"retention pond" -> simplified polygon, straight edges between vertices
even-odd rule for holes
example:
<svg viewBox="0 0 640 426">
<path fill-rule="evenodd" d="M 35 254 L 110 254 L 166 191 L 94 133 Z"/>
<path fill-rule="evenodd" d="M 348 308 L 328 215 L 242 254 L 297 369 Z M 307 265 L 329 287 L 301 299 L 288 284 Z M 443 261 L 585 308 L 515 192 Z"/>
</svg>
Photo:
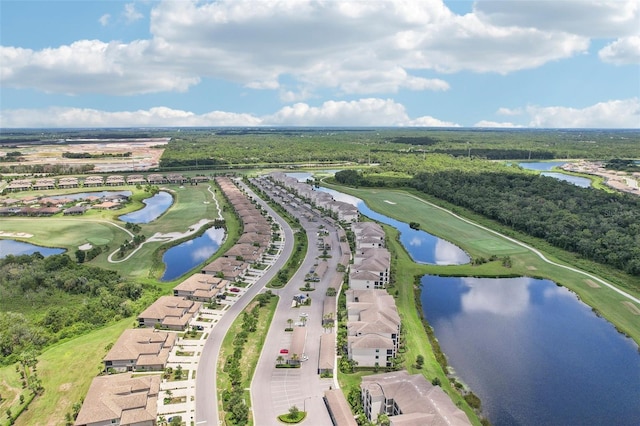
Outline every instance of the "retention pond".
<svg viewBox="0 0 640 426">
<path fill-rule="evenodd" d="M 636 343 L 621 334 L 607 321 L 599 317 L 572 293 L 550 281 L 527 278 L 495 279 L 425 276 L 422 280 L 421 302 L 425 316 L 433 328 L 442 348 L 457 376 L 481 398 L 484 411 L 493 425 L 637 425 L 640 418 L 640 355 Z"/>
</svg>

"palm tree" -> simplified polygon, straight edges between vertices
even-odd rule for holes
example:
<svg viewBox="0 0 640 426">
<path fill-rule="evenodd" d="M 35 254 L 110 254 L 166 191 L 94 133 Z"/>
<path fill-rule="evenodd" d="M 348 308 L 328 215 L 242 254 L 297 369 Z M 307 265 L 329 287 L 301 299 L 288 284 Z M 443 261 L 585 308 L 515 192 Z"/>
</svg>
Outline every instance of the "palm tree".
<svg viewBox="0 0 640 426">
<path fill-rule="evenodd" d="M 293 319 L 289 318 L 288 320 L 287 318 L 287 322 L 289 326 L 289 328 L 292 328 Z"/>
<path fill-rule="evenodd" d="M 276 360 L 279 365 L 283 363 L 284 359 L 285 358 L 281 355 L 279 355 Z"/>
</svg>

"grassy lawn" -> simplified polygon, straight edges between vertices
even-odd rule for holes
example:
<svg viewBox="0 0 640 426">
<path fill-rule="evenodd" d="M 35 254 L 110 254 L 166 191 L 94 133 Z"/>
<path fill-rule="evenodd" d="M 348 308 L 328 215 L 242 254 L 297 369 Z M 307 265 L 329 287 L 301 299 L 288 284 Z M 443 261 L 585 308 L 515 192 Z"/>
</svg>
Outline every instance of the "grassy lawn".
<svg viewBox="0 0 640 426">
<path fill-rule="evenodd" d="M 84 397 L 92 380 L 102 369 L 102 359 L 107 352 L 106 347 L 109 343 L 115 342 L 122 332 L 133 325 L 133 318 L 127 318 L 117 323 L 67 342 L 59 344 L 45 351 L 38 359 L 37 371 L 45 390 L 43 394 L 34 400 L 16 421 L 16 425 L 59 425 L 65 423 L 65 414 L 71 411 L 73 404 L 81 401 Z M 0 379 L 4 384 L 6 379 L 12 387 L 16 384 L 11 381 L 11 376 L 17 376 L 14 365 L 0 368 Z M 6 396 L 3 391 L 2 397 L 12 401 L 14 397 L 10 392 Z M 6 408 L 4 402 L 1 406 L 4 420 Z"/>
</svg>

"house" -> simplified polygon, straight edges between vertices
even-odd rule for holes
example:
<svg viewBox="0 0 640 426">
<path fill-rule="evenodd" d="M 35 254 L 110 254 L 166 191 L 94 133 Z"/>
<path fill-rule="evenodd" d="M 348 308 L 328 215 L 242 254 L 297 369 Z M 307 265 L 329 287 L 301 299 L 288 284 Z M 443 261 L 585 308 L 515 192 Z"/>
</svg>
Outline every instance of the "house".
<svg viewBox="0 0 640 426">
<path fill-rule="evenodd" d="M 176 334 L 152 329 L 128 329 L 123 332 L 104 358 L 103 360 L 105 371 L 125 372 L 126 371 L 160 371 L 164 370 L 170 351 L 174 345 L 176 338 Z"/>
<path fill-rule="evenodd" d="M 103 186 L 104 182 L 104 178 L 101 176 L 88 176 L 84 179 L 83 183 L 83 187 L 94 187 Z"/>
<path fill-rule="evenodd" d="M 28 190 L 32 188 L 32 184 L 30 180 L 26 179 L 17 179 L 10 182 L 6 189 L 11 192 L 16 192 L 21 191 Z"/>
<path fill-rule="evenodd" d="M 174 296 L 162 296 L 138 316 L 138 323 L 140 327 L 152 327 L 173 330 L 185 330 L 192 319 L 200 310 L 203 303 Z"/>
<path fill-rule="evenodd" d="M 85 213 L 88 208 L 87 206 L 74 206 L 63 210 L 63 214 L 66 215 L 81 215 Z"/>
<path fill-rule="evenodd" d="M 167 179 L 163 176 L 160 174 L 148 174 L 147 179 L 148 183 L 154 185 L 167 183 Z"/>
<path fill-rule="evenodd" d="M 375 423 L 379 415 L 384 414 L 388 416 L 391 426 L 421 426 L 425 425 L 460 426 L 471 424 L 465 413 L 454 405 L 450 398 L 439 386 L 433 385 L 420 374 L 411 375 L 406 371 L 396 371 L 388 373 L 364 376 L 361 383 L 361 399 L 365 414 L 368 420 Z"/>
<path fill-rule="evenodd" d="M 132 185 L 139 185 L 146 184 L 147 182 L 143 175 L 137 174 L 133 174 L 135 175 L 131 175 L 127 176 L 126 180 L 127 184 Z"/>
<path fill-rule="evenodd" d="M 249 267 L 249 264 L 243 261 L 225 257 L 221 257 L 206 265 L 201 271 L 201 273 L 220 277 L 233 282 L 239 280 Z"/>
<path fill-rule="evenodd" d="M 206 302 L 210 302 L 215 299 L 216 295 L 222 292 L 227 288 L 229 281 L 221 278 L 206 274 L 201 273 L 197 273 L 192 275 L 175 287 L 174 286 L 173 292 L 174 296 L 187 298 L 187 299 Z"/>
<path fill-rule="evenodd" d="M 161 379 L 160 375 L 149 375 L 137 377 L 133 377 L 131 372 L 123 374 L 99 376 L 93 379 L 75 422 L 75 426 L 95 426 L 116 425 L 155 426 L 157 414 L 157 401 Z"/>
<path fill-rule="evenodd" d="M 63 177 L 58 180 L 58 188 L 66 189 L 67 188 L 75 188 L 79 187 L 79 183 L 78 178 L 74 177 Z"/>
<path fill-rule="evenodd" d="M 46 190 L 55 189 L 55 180 L 50 178 L 44 178 L 40 179 L 37 179 L 33 185 L 32 186 L 33 189 L 38 190 Z"/>
<path fill-rule="evenodd" d="M 168 174 L 166 180 L 170 183 L 175 183 L 182 184 L 187 182 L 189 180 L 180 174 Z"/>
<path fill-rule="evenodd" d="M 125 180 L 123 176 L 119 175 L 111 175 L 106 178 L 106 183 L 105 181 L 106 186 L 116 186 L 125 185 Z"/>
</svg>

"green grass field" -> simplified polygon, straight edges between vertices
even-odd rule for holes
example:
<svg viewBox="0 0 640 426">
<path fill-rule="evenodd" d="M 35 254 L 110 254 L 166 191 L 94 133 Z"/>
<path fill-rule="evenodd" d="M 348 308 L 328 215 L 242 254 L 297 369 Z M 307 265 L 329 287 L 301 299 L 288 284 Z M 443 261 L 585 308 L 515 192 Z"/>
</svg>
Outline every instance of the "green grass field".
<svg viewBox="0 0 640 426">
<path fill-rule="evenodd" d="M 65 423 L 65 414 L 70 411 L 74 403 L 80 402 L 85 395 L 92 380 L 102 370 L 102 359 L 107 352 L 106 347 L 109 343 L 115 342 L 122 332 L 133 325 L 134 318 L 127 318 L 112 325 L 50 348 L 38 357 L 37 371 L 45 390 L 43 394 L 35 399 L 16 421 L 15 425 L 60 425 Z M 5 412 L 17 396 L 16 392 L 21 391 L 17 380 L 18 376 L 13 365 L 0 368 L 0 377 L 3 401 L 0 405 L 3 414 L 2 421 L 6 420 Z M 7 385 L 12 388 L 5 394 L 5 389 Z"/>
</svg>

